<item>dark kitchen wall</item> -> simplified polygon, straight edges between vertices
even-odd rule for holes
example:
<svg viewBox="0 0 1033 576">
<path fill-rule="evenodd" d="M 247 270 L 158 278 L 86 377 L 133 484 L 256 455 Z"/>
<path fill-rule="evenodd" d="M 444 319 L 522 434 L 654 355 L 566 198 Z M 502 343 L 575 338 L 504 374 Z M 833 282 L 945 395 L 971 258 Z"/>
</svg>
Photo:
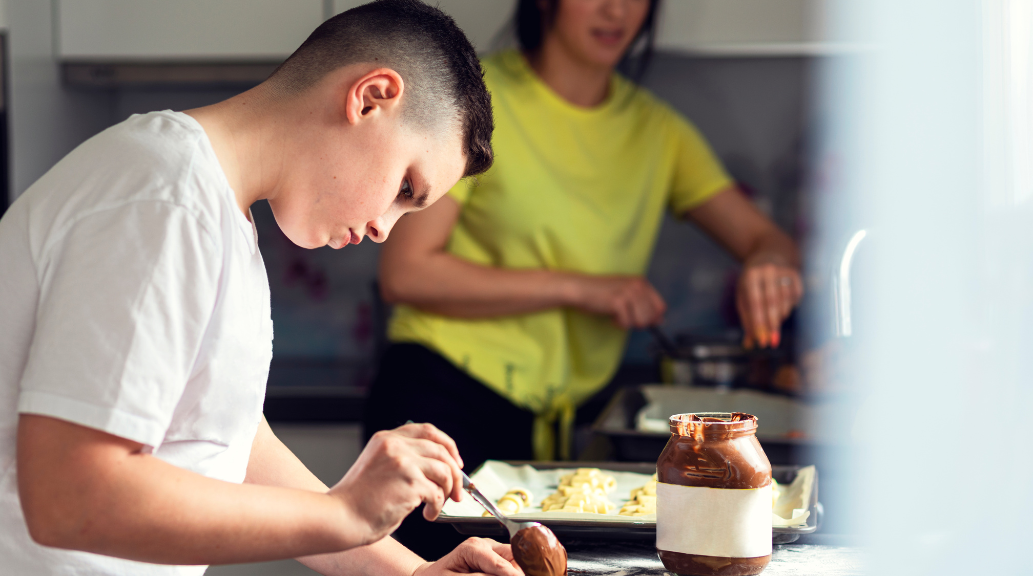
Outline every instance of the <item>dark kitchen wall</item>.
<svg viewBox="0 0 1033 576">
<path fill-rule="evenodd" d="M 814 60 L 809 58 L 699 58 L 659 54 L 643 84 L 684 113 L 700 128 L 733 176 L 778 223 L 797 236 L 806 225 L 798 218 L 810 72 Z M 337 374 L 346 383 L 362 385 L 370 378 L 379 316 L 373 293 L 379 247 L 369 241 L 337 251 L 328 249 L 306 250 L 293 246 L 278 230 L 265 203 L 254 208 L 261 246 L 269 273 L 275 330 L 274 355 L 277 362 L 328 367 L 322 374 Z M 722 330 L 735 324 L 731 293 L 737 268 L 733 259 L 691 225 L 669 217 L 662 229 L 649 276 L 670 304 L 667 327 L 672 333 Z M 182 110 L 220 101 L 247 87 L 230 89 L 166 88 L 124 88 L 102 93 L 110 99 L 111 125 L 135 113 L 166 109 Z M 626 358 L 631 363 L 648 363 L 647 336 L 634 334 Z"/>
</svg>

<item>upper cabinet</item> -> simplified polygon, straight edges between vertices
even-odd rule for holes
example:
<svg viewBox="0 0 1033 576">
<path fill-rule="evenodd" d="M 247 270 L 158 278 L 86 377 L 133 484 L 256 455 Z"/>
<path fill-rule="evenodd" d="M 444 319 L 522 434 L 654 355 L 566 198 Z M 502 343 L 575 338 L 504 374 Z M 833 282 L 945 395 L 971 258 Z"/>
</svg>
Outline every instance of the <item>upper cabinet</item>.
<svg viewBox="0 0 1033 576">
<path fill-rule="evenodd" d="M 325 0 L 56 0 L 57 52 L 64 61 L 118 62 L 123 61 L 278 61 L 285 58 L 324 20 Z"/>
<path fill-rule="evenodd" d="M 841 51 L 845 46 L 829 43 L 823 31 L 822 21 L 827 0 L 664 0 L 658 20 L 657 49 L 686 54 L 732 56 L 799 55 L 821 55 Z M 510 23 L 517 0 L 438 0 L 437 5 L 452 16 L 469 37 L 479 52 L 484 52 L 513 37 L 504 28 Z M 335 13 L 363 4 L 366 0 L 333 0 Z"/>
<path fill-rule="evenodd" d="M 821 55 L 840 51 L 847 47 L 829 42 L 823 23 L 825 8 L 829 0 L 667 0 L 663 3 L 659 20 L 658 49 L 691 54 L 736 56 L 791 55 Z"/>
</svg>

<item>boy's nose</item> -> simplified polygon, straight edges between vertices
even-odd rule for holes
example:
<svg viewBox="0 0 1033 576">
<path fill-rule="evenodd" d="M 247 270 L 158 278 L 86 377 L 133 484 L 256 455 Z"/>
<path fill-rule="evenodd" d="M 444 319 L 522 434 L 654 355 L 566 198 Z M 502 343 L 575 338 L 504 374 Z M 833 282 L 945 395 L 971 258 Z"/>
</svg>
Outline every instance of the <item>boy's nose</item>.
<svg viewBox="0 0 1033 576">
<path fill-rule="evenodd" d="M 385 242 L 390 231 L 390 226 L 377 221 L 372 221 L 367 224 L 366 234 L 373 242 L 380 243 Z"/>
</svg>

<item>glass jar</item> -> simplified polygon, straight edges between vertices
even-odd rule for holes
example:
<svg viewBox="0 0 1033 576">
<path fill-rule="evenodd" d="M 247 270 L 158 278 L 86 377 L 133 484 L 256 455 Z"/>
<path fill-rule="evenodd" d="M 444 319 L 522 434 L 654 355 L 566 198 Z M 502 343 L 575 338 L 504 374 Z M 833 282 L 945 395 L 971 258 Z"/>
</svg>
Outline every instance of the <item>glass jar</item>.
<svg viewBox="0 0 1033 576">
<path fill-rule="evenodd" d="M 735 576 L 759 574 L 769 563 L 771 556 L 771 465 L 756 437 L 757 418 L 747 413 L 680 413 L 670 417 L 671 436 L 657 462 L 657 548 L 659 556 L 667 570 L 683 576 Z"/>
</svg>

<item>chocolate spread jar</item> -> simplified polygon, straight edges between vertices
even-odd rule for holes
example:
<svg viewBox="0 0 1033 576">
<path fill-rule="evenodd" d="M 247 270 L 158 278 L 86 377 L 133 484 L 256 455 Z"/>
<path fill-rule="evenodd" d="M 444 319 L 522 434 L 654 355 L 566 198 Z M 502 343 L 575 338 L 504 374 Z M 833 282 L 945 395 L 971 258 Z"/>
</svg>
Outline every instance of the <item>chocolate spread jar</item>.
<svg viewBox="0 0 1033 576">
<path fill-rule="evenodd" d="M 742 413 L 697 413 L 670 416 L 671 436 L 657 463 L 657 547 L 660 558 L 667 570 L 683 576 L 734 576 L 759 574 L 769 563 L 771 556 L 771 465 L 756 437 L 757 417 Z"/>
</svg>

